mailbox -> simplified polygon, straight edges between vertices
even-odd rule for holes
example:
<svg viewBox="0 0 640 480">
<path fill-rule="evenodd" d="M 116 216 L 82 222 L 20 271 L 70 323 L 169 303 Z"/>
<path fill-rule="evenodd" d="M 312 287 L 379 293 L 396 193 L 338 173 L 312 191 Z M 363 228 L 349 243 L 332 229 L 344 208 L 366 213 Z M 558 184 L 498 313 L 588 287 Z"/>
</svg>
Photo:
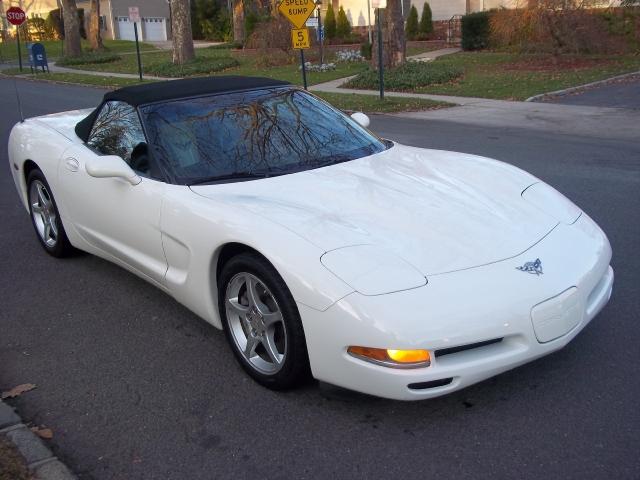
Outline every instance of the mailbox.
<svg viewBox="0 0 640 480">
<path fill-rule="evenodd" d="M 28 48 L 30 65 L 32 72 L 37 72 L 38 68 L 42 68 L 42 72 L 49 71 L 49 70 L 45 48 L 41 43 L 31 43 L 33 44 L 28 44 Z"/>
</svg>

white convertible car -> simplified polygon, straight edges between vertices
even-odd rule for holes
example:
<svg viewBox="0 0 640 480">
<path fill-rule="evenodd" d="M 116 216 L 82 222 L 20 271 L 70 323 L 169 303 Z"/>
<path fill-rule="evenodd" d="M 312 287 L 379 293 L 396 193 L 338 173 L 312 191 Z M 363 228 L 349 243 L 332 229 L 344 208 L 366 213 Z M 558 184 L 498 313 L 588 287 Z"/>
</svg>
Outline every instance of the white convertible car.
<svg viewBox="0 0 640 480">
<path fill-rule="evenodd" d="M 505 163 L 472 155 L 408 147 L 380 138 L 367 130 L 368 118 L 360 112 L 349 117 L 311 94 L 285 83 L 264 78 L 222 77 L 184 80 L 129 87 L 108 93 L 94 111 L 74 111 L 28 119 L 12 128 L 9 143 L 9 161 L 15 184 L 43 248 L 52 255 L 62 258 L 75 248 L 98 255 L 127 269 L 161 289 L 213 325 L 224 330 L 235 355 L 248 374 L 268 388 L 290 388 L 309 376 L 346 388 L 393 399 L 418 400 L 452 392 L 562 348 L 586 326 L 610 299 L 613 281 L 610 242 L 594 221 L 557 191 L 526 172 Z"/>
</svg>

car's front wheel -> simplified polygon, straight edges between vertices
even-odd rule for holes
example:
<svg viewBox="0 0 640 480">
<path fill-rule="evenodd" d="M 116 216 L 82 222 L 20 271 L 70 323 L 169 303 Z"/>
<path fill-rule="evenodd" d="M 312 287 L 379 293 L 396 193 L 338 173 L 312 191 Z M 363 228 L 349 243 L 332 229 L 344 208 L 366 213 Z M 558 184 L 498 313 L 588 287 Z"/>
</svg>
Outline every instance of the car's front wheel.
<svg viewBox="0 0 640 480">
<path fill-rule="evenodd" d="M 260 255 L 253 253 L 243 253 L 229 260 L 222 269 L 219 279 L 219 308 L 227 338 L 235 355 L 246 372 L 257 381 L 266 387 L 279 390 L 293 387 L 308 377 L 309 371 L 305 339 L 301 321 L 295 302 L 284 281 L 270 263 Z"/>
<path fill-rule="evenodd" d="M 61 220 L 55 200 L 50 187 L 43 174 L 40 170 L 34 169 L 29 173 L 27 181 L 28 191 L 29 208 L 34 229 L 43 248 L 50 254 L 55 257 L 63 257 L 69 254 L 74 250 L 68 239 Z"/>
</svg>

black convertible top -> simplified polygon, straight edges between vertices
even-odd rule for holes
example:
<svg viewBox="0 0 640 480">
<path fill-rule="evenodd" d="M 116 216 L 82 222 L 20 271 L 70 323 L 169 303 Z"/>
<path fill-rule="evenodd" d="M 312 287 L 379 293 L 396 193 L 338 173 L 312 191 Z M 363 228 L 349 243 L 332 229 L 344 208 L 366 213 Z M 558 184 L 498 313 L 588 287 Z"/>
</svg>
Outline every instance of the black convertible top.
<svg viewBox="0 0 640 480">
<path fill-rule="evenodd" d="M 165 100 L 172 100 L 193 97 L 210 94 L 216 94 L 246 90 L 290 85 L 290 83 L 263 77 L 231 76 L 218 76 L 214 77 L 201 77 L 151 83 L 126 87 L 109 92 L 104 95 L 102 103 L 109 101 L 123 101 L 135 107 Z M 87 117 L 78 123 L 75 128 L 76 133 L 83 141 L 87 141 L 92 127 L 100 108 L 100 106 Z"/>
</svg>

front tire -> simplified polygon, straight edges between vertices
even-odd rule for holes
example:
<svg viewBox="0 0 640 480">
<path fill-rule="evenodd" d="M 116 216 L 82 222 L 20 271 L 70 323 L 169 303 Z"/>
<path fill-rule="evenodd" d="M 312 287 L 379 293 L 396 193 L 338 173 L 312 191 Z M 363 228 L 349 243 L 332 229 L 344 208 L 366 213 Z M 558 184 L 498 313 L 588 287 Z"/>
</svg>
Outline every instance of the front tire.
<svg viewBox="0 0 640 480">
<path fill-rule="evenodd" d="M 245 371 L 260 384 L 271 389 L 280 390 L 292 388 L 309 377 L 309 364 L 303 328 L 295 302 L 284 281 L 270 263 L 263 257 L 255 253 L 243 253 L 232 258 L 223 266 L 218 283 L 219 309 L 227 339 L 237 359 Z"/>
<path fill-rule="evenodd" d="M 29 209 L 33 227 L 40 242 L 45 251 L 51 255 L 58 258 L 67 256 L 72 253 L 74 249 L 68 239 L 61 220 L 57 206 L 50 187 L 43 174 L 39 169 L 34 169 L 29 173 L 27 181 Z"/>
</svg>

